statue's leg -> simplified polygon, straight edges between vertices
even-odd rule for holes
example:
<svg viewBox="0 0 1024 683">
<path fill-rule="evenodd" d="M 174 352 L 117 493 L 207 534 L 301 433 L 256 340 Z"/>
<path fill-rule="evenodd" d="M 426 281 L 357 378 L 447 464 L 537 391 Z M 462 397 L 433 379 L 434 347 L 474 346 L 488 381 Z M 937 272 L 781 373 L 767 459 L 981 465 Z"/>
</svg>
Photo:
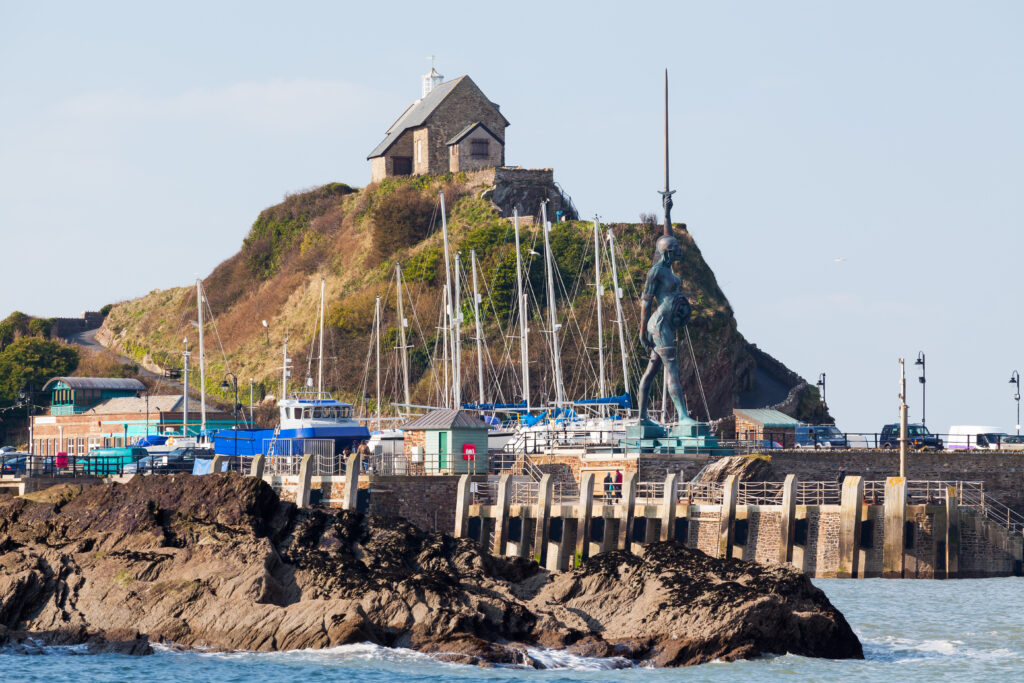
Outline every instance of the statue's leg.
<svg viewBox="0 0 1024 683">
<path fill-rule="evenodd" d="M 679 366 L 675 347 L 669 347 L 664 349 L 660 349 L 666 366 L 667 392 L 673 403 L 676 412 L 677 422 L 686 422 L 690 417 L 686 408 L 686 404 L 679 375 Z"/>
<path fill-rule="evenodd" d="M 656 352 L 651 354 L 651 358 L 644 374 L 640 382 L 638 390 L 638 399 L 639 417 L 642 422 L 648 419 L 648 409 L 652 384 L 662 366 L 662 360 Z"/>
</svg>

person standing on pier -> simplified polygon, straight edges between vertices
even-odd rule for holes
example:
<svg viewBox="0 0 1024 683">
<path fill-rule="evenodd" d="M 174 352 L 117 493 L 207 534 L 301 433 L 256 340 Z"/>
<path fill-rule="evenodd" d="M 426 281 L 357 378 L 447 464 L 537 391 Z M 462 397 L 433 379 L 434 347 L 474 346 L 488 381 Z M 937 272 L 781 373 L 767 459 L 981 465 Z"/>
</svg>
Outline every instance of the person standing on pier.
<svg viewBox="0 0 1024 683">
<path fill-rule="evenodd" d="M 609 470 L 603 480 L 604 490 L 604 495 L 606 500 L 613 500 L 615 497 L 615 487 L 611 472 Z"/>
<path fill-rule="evenodd" d="M 623 476 L 620 470 L 616 470 L 614 484 L 615 498 L 620 500 L 622 493 L 622 488 Z"/>
</svg>

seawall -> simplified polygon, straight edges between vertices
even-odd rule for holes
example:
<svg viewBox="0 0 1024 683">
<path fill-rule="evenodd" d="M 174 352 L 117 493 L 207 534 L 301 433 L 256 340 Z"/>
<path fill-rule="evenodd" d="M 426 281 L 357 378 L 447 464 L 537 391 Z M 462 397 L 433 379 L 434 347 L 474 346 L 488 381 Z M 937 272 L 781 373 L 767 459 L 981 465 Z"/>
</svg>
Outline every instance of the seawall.
<svg viewBox="0 0 1024 683">
<path fill-rule="evenodd" d="M 983 481 L 985 493 L 1019 513 L 1024 513 L 1024 453 L 1009 453 L 973 451 L 962 453 L 908 452 L 907 457 L 907 479 L 923 481 Z M 802 481 L 835 481 L 841 467 L 846 467 L 846 476 L 860 476 L 866 480 L 882 480 L 899 475 L 899 456 L 897 452 L 860 450 L 836 451 L 799 451 L 770 453 L 772 467 L 780 481 L 788 474 L 795 474 Z"/>
</svg>

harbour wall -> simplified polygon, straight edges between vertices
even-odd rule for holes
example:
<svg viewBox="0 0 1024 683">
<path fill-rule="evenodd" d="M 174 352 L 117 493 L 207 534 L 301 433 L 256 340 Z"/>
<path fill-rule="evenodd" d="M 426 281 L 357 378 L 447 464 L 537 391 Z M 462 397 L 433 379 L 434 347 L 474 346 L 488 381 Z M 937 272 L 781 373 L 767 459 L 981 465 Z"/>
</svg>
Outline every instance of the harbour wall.
<svg viewBox="0 0 1024 683">
<path fill-rule="evenodd" d="M 488 552 L 534 559 L 553 571 L 565 571 L 592 555 L 616 549 L 642 553 L 644 544 L 672 539 L 714 557 L 750 560 L 766 564 L 784 564 L 820 578 L 949 578 L 1021 575 L 1024 540 L 1018 530 L 1005 528 L 985 517 L 975 506 L 961 504 L 955 486 L 929 496 L 930 504 L 908 504 L 908 481 L 897 477 L 885 481 L 884 494 L 876 489 L 870 504 L 865 497 L 865 482 L 859 476 L 848 477 L 843 484 L 841 504 L 797 505 L 801 490 L 796 477 L 790 475 L 778 490 L 760 490 L 760 496 L 779 500 L 777 504 L 738 504 L 755 496 L 756 487 L 744 489 L 733 474 L 720 487 L 681 488 L 677 475 L 668 475 L 659 497 L 637 497 L 637 478 L 632 472 L 624 478 L 621 499 L 594 500 L 593 487 L 582 481 L 580 499 L 570 504 L 553 498 L 553 477 L 545 474 L 534 503 L 513 504 L 514 480 L 503 476 L 495 500 L 476 504 L 467 480 L 459 484 L 454 535 L 473 538 Z"/>
<path fill-rule="evenodd" d="M 906 476 L 910 480 L 953 481 L 983 481 L 985 492 L 1017 512 L 1024 514 L 1024 452 L 1016 453 L 985 451 L 963 452 L 908 452 L 906 457 L 907 469 Z M 767 453 L 771 458 L 771 464 L 780 481 L 786 474 L 795 474 L 802 481 L 835 481 L 841 467 L 845 467 L 847 476 L 860 476 L 867 480 L 882 480 L 899 475 L 899 456 L 897 452 L 860 450 L 800 451 Z"/>
</svg>

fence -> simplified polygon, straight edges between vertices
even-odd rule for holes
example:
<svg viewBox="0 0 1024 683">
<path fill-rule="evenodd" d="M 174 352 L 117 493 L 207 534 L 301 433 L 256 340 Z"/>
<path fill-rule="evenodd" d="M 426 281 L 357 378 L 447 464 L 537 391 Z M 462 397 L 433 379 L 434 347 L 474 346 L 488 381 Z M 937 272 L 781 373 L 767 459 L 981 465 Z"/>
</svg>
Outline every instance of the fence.
<svg viewBox="0 0 1024 683">
<path fill-rule="evenodd" d="M 266 474 L 279 475 L 298 475 L 302 458 L 306 455 L 313 455 L 314 476 L 327 476 L 344 473 L 344 463 L 339 463 L 342 457 L 335 454 L 335 443 L 333 439 L 306 439 L 278 438 L 278 439 L 263 439 L 263 453 L 268 453 L 273 443 L 273 455 L 269 456 L 265 468 Z"/>
</svg>

